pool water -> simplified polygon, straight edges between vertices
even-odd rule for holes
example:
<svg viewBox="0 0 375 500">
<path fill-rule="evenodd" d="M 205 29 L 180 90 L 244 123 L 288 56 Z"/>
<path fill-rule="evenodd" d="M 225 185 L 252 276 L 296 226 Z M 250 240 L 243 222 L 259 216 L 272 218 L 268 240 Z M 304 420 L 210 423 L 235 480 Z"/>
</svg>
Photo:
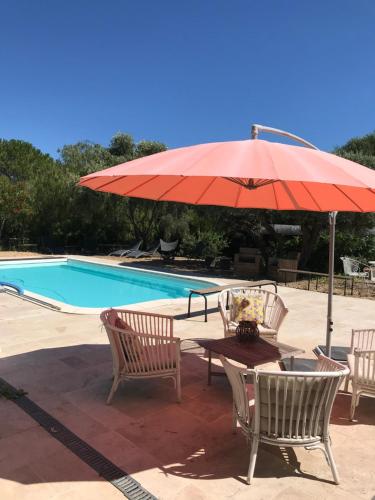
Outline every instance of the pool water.
<svg viewBox="0 0 375 500">
<path fill-rule="evenodd" d="M 190 289 L 210 287 L 213 283 L 162 274 L 124 268 L 116 268 L 103 265 L 68 259 L 62 262 L 32 263 L 28 262 L 0 264 L 0 281 L 11 282 L 20 286 L 27 291 L 74 306 L 80 307 L 97 308 L 113 307 L 161 299 L 171 299 L 189 296 Z"/>
</svg>

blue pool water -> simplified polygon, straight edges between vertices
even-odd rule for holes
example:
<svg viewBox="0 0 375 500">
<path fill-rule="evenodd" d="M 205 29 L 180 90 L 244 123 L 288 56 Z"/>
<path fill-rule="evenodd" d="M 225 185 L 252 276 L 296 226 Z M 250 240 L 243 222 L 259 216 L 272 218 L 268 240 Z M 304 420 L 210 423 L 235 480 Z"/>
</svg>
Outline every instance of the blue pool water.
<svg viewBox="0 0 375 500">
<path fill-rule="evenodd" d="M 14 283 L 29 291 L 73 306 L 99 308 L 111 307 L 161 299 L 187 297 L 190 289 L 210 287 L 212 283 L 161 274 L 123 268 L 118 269 L 102 265 L 67 259 L 69 260 L 62 262 L 35 263 L 25 262 L 13 264 L 0 265 L 0 280 Z"/>
</svg>

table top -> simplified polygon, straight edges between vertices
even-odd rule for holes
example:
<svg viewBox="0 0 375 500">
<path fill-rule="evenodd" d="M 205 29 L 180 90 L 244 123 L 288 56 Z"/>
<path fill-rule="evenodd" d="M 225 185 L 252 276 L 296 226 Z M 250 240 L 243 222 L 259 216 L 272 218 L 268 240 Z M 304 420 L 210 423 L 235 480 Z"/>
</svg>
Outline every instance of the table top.
<svg viewBox="0 0 375 500">
<path fill-rule="evenodd" d="M 284 358 L 290 357 L 306 352 L 302 349 L 278 342 L 259 338 L 247 341 L 239 341 L 236 336 L 214 340 L 210 339 L 199 339 L 195 340 L 200 346 L 217 354 L 221 354 L 228 358 L 243 364 L 251 368 L 269 362 L 280 360 Z"/>
<path fill-rule="evenodd" d="M 336 361 L 341 362 L 347 362 L 347 355 L 350 354 L 351 348 L 348 346 L 331 346 L 331 358 Z M 322 352 L 325 356 L 326 354 L 326 346 L 324 345 L 319 345 L 318 347 Z"/>
</svg>

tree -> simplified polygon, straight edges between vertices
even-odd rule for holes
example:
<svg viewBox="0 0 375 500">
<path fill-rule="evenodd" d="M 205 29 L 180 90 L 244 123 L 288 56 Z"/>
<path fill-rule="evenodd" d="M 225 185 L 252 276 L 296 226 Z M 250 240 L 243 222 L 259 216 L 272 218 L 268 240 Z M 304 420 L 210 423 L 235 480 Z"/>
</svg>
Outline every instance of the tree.
<svg viewBox="0 0 375 500">
<path fill-rule="evenodd" d="M 48 176 L 55 167 L 55 161 L 48 155 L 43 153 L 28 142 L 17 140 L 6 140 L 0 139 L 0 239 L 6 239 L 10 237 L 23 237 L 28 236 L 29 230 L 34 208 L 32 202 L 33 196 L 32 191 L 34 178 Z"/>
</svg>

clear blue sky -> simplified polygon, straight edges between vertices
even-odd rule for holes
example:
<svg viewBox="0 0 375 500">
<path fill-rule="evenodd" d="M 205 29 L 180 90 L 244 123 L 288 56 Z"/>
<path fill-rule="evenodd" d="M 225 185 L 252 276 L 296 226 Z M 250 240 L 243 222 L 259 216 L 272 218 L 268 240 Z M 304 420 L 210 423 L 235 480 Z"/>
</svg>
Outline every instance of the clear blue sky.
<svg viewBox="0 0 375 500">
<path fill-rule="evenodd" d="M 0 137 L 23 139 L 54 155 L 61 145 L 87 140 L 107 144 L 111 136 L 118 131 L 130 132 L 136 140 L 147 139 L 159 140 L 172 147 L 212 141 L 248 138 L 250 124 L 255 122 L 289 130 L 328 150 L 354 136 L 375 130 L 375 2 L 371 0 L 159 0 L 0 0 L 1 27 L 0 32 Z"/>
</svg>

